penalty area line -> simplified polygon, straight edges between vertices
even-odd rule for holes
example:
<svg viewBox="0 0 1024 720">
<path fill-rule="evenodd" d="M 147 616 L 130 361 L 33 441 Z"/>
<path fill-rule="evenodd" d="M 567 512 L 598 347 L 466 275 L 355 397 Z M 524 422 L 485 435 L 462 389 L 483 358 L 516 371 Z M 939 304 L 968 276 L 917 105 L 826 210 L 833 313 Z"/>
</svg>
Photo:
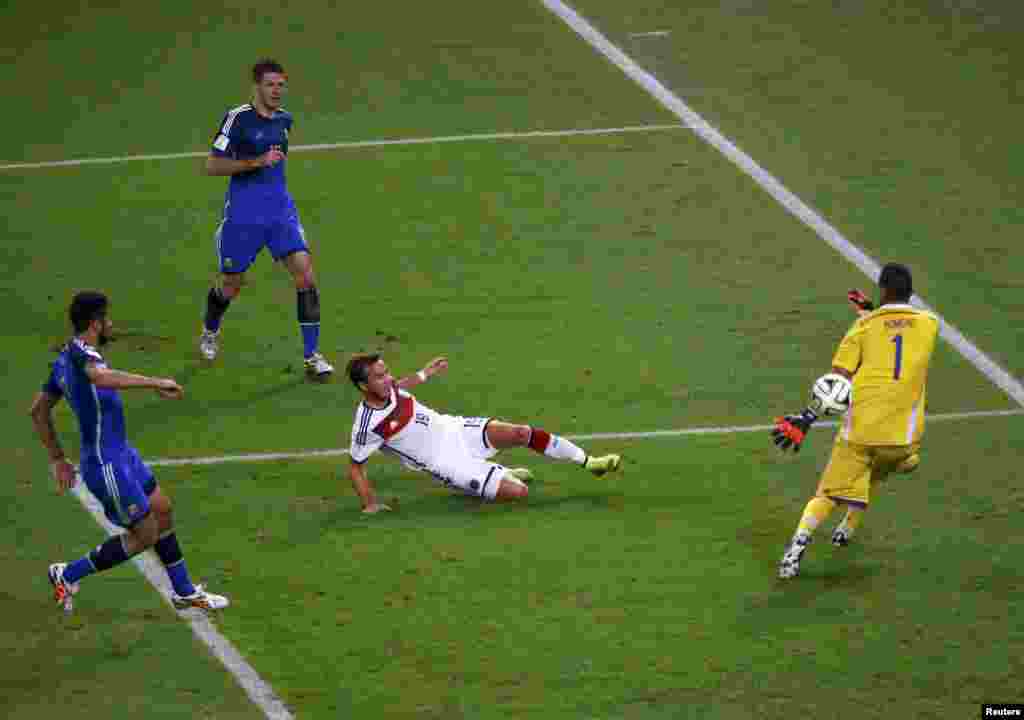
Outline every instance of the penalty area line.
<svg viewBox="0 0 1024 720">
<path fill-rule="evenodd" d="M 306 152 L 411 145 L 419 145 L 482 141 L 519 140 L 566 137 L 610 135 L 654 132 L 687 129 L 682 123 L 674 123 L 583 129 L 545 130 L 480 133 L 442 136 L 381 139 L 298 145 L 291 146 L 288 152 Z M 116 164 L 139 161 L 155 161 L 206 157 L 210 151 L 156 154 L 145 154 L 32 162 L 24 162 L 0 164 L 0 171 L 26 170 L 93 165 Z"/>
<path fill-rule="evenodd" d="M 349 455 L 346 448 L 301 451 L 258 453 L 182 458 L 162 458 L 145 461 L 152 467 L 165 467 L 222 464 L 244 462 L 257 462 L 339 457 Z M 768 431 L 775 426 L 764 425 L 698 427 L 647 431 L 597 433 L 564 435 L 568 439 L 574 441 L 616 439 L 648 439 L 668 437 L 735 434 Z M 927 422 L 936 422 L 1024 415 L 1024 409 L 1006 409 L 933 414 L 927 416 Z M 818 427 L 835 427 L 839 423 L 835 421 L 818 422 Z"/>
<path fill-rule="evenodd" d="M 178 616 L 187 622 L 193 632 L 210 650 L 214 656 L 236 680 L 250 699 L 261 711 L 268 720 L 295 720 L 292 714 L 273 690 L 237 650 L 218 630 L 204 612 L 197 609 L 181 610 L 174 609 Z M 170 598 L 170 583 L 162 566 L 151 552 L 142 552 L 132 558 L 132 562 L 163 599 L 173 608 Z M 108 535 L 113 536 L 122 531 L 107 520 L 100 502 L 89 492 L 84 483 L 79 479 L 72 491 L 84 508 Z"/>
</svg>

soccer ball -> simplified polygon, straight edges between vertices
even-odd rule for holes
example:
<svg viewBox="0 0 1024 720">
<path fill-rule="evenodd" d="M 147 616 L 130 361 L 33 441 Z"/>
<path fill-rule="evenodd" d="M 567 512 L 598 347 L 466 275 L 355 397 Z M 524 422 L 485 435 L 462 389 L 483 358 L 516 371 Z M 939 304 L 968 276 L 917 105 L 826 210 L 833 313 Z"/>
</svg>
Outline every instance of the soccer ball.
<svg viewBox="0 0 1024 720">
<path fill-rule="evenodd" d="M 820 415 L 824 414 L 829 416 L 842 415 L 849 409 L 852 390 L 852 386 L 849 380 L 843 376 L 836 373 L 829 373 L 818 379 L 813 386 L 811 408 Z"/>
</svg>

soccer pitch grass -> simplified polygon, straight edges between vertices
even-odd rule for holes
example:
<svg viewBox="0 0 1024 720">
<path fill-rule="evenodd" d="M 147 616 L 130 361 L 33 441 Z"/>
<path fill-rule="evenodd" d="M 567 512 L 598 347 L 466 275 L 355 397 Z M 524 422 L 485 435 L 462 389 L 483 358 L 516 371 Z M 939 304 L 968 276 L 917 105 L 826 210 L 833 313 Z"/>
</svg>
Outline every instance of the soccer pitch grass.
<svg viewBox="0 0 1024 720">
<path fill-rule="evenodd" d="M 369 466 L 383 497 L 400 499 L 395 514 L 364 519 L 344 476 L 345 459 L 157 469 L 176 506 L 182 544 L 192 573 L 236 602 L 215 622 L 299 717 L 577 718 L 774 717 L 827 713 L 844 702 L 855 717 L 974 715 L 979 702 L 1021 697 L 1020 554 L 1024 536 L 1014 524 L 1024 500 L 1015 480 L 1024 417 L 933 423 L 926 434 L 922 469 L 884 487 L 853 547 L 834 552 L 822 533 L 795 583 L 777 585 L 774 567 L 828 451 L 831 431 L 815 430 L 800 457 L 781 457 L 763 434 L 582 443 L 591 450 L 625 452 L 625 474 L 600 480 L 524 452 L 513 456 L 541 476 L 527 506 L 480 506 L 376 458 Z M 289 183 L 315 249 L 324 306 L 324 351 L 339 364 L 353 350 L 381 348 L 396 370 L 410 371 L 443 352 L 453 367 L 416 394 L 440 410 L 530 422 L 564 434 L 764 423 L 798 406 L 851 319 L 842 295 L 869 282 L 687 130 L 646 134 L 395 147 L 292 155 Z M 107 353 L 114 367 L 177 377 L 189 393 L 179 404 L 125 392 L 129 436 L 148 459 L 346 446 L 356 395 L 342 380 L 322 387 L 301 380 L 293 290 L 265 257 L 225 319 L 223 356 L 212 368 L 199 365 L 194 342 L 209 281 L 223 180 L 198 178 L 198 160 L 0 173 L 9 388 L 2 437 L 13 479 L 0 489 L 0 550 L 11 581 L 0 595 L 0 652 L 13 659 L 0 679 L 2 715 L 35 717 L 256 717 L 260 713 L 131 567 L 85 581 L 76 614 L 65 620 L 47 601 L 46 564 L 87 551 L 102 535 L 74 500 L 55 500 L 25 410 L 46 371 L 47 349 L 65 334 L 65 307 L 73 290 L 94 285 L 110 292 L 121 337 Z M 795 3 L 740 14 L 698 4 L 691 15 L 648 1 L 623 18 L 609 2 L 580 5 L 618 43 L 633 31 L 669 29 L 669 38 L 625 47 L 875 257 L 911 263 L 923 298 L 1020 374 L 1019 211 L 1000 191 L 1020 178 L 1013 150 L 1021 107 L 1005 105 L 1000 85 L 1022 65 L 1019 49 L 981 19 L 923 12 L 927 27 L 955 21 L 952 39 L 902 16 L 844 15 L 841 24 Z M 314 8 L 274 34 L 273 45 L 293 75 L 296 143 L 666 122 L 667 114 L 535 4 L 480 6 L 466 2 L 418 11 L 396 26 L 383 8 L 348 9 L 343 43 L 327 8 Z M 7 161 L 202 149 L 223 109 L 245 99 L 240 75 L 272 18 L 223 7 L 242 31 L 225 34 L 210 8 L 185 5 L 156 32 L 120 33 L 125 52 L 148 47 L 156 59 L 127 67 L 100 45 L 89 68 L 67 60 L 118 29 L 142 27 L 141 10 L 87 12 L 61 47 L 24 36 L 20 62 L 38 80 Z M 928 394 L 932 413 L 1010 408 L 1012 403 L 944 343 L 936 353 Z M 927 82 L 850 39 L 903 29 L 923 57 L 970 69 Z M 918 115 L 940 111 L 955 131 L 921 133 Z M 786 57 L 825 58 L 794 79 Z M 57 413 L 63 440 L 75 450 L 67 408 Z M 994 108 L 979 145 L 976 107 Z M 183 87 L 190 91 L 187 110 L 163 91 Z M 198 68 L 213 68 L 210 82 L 194 82 Z M 947 57 L 959 37 L 966 60 Z M 1002 161 L 983 149 L 1010 147 Z"/>
<path fill-rule="evenodd" d="M 628 460 L 623 476 L 596 480 L 572 467 L 542 463 L 524 451 L 515 457 L 538 470 L 537 490 L 526 506 L 486 505 L 450 494 L 388 464 L 376 470 L 382 497 L 399 499 L 396 513 L 366 519 L 358 513 L 334 462 L 316 461 L 160 469 L 161 483 L 175 498 L 187 535 L 190 564 L 237 602 L 217 623 L 301 717 L 585 717 L 618 718 L 720 717 L 741 711 L 778 719 L 831 712 L 838 696 L 858 707 L 858 717 L 968 715 L 979 698 L 1011 695 L 1020 677 L 1021 629 L 1008 622 L 1019 610 L 1021 539 L 1014 520 L 1024 501 L 1011 467 L 988 462 L 990 454 L 1020 454 L 1022 417 L 933 424 L 925 468 L 886 485 L 854 546 L 838 551 L 822 541 L 811 547 L 800 581 L 780 585 L 771 570 L 829 447 L 823 432 L 798 459 L 779 456 L 761 434 L 593 443 L 595 450 L 622 450 Z M 27 682 L 56 648 L 63 662 L 55 682 L 62 695 L 78 687 L 75 669 L 106 657 L 100 670 L 128 679 L 151 658 L 133 643 L 158 642 L 169 634 L 168 617 L 130 568 L 83 587 L 74 634 L 57 635 L 58 619 L 33 596 L 19 597 L 22 616 L 34 618 L 29 627 L 56 645 L 18 651 L 28 661 L 7 672 L 7 683 Z M 231 690 L 191 676 L 206 658 L 172 641 L 187 669 L 160 673 L 167 687 L 135 686 L 122 698 L 127 705 L 155 689 L 192 698 L 213 717 L 232 717 L 209 704 Z M 31 717 L 55 696 L 16 695 L 18 717 Z M 34 556 L 14 564 L 27 570 L 47 558 Z M 72 526 L 75 509 L 59 509 Z"/>
</svg>

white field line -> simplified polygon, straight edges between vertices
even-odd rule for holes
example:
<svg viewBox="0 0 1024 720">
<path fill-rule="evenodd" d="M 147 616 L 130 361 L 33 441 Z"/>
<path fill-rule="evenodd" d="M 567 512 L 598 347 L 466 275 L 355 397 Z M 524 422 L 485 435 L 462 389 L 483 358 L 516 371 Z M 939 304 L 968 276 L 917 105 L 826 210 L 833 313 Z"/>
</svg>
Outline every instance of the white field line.
<svg viewBox="0 0 1024 720">
<path fill-rule="evenodd" d="M 541 138 L 606 135 L 652 132 L 685 129 L 684 125 L 673 123 L 602 128 L 483 133 L 443 136 L 370 140 L 298 145 L 289 147 L 289 152 L 302 152 L 368 148 L 390 146 L 434 144 L 477 141 L 522 140 Z M 154 161 L 206 157 L 210 151 L 157 154 L 147 154 L 34 162 L 24 162 L 0 164 L 0 170 L 9 171 L 124 163 L 138 161 Z"/>
<path fill-rule="evenodd" d="M 178 615 L 188 623 L 194 633 L 211 651 L 214 656 L 224 665 L 250 698 L 260 709 L 268 720 L 293 720 L 293 716 L 273 690 L 256 672 L 229 641 L 222 635 L 202 611 L 192 609 L 184 611 L 174 610 Z M 147 551 L 135 556 L 132 560 L 138 569 L 166 602 L 170 604 L 170 585 L 164 569 L 152 553 Z M 88 490 L 83 482 L 79 481 L 72 492 L 100 526 L 111 536 L 123 531 L 109 523 L 99 502 Z"/>
<path fill-rule="evenodd" d="M 164 467 L 200 465 L 211 465 L 241 462 L 254 462 L 339 457 L 348 455 L 348 449 L 339 448 L 303 451 L 258 453 L 182 458 L 171 458 L 146 460 L 147 464 L 154 467 Z M 567 439 L 575 441 L 612 439 L 649 439 L 653 438 L 746 433 L 772 430 L 773 425 L 699 427 L 662 430 L 627 432 L 612 432 L 566 435 Z M 1024 409 L 1009 409 L 936 414 L 927 416 L 927 422 L 933 422 L 1024 415 Z M 816 423 L 820 427 L 833 427 L 838 424 L 832 420 Z"/>
<path fill-rule="evenodd" d="M 670 35 L 670 31 L 666 30 L 657 30 L 659 31 L 638 32 L 630 33 L 628 37 L 635 38 L 660 37 L 665 37 Z"/>
<path fill-rule="evenodd" d="M 813 209 L 789 190 L 676 95 L 610 41 L 587 20 L 561 0 L 540 0 L 546 8 L 568 24 L 580 37 L 642 87 L 656 100 L 705 141 L 721 153 L 766 191 L 789 212 L 876 283 L 881 269 L 877 262 L 848 240 Z M 941 335 L 982 373 L 1020 405 L 1024 407 L 1024 386 L 939 315 L 942 327 Z M 938 315 L 916 294 L 911 302 Z"/>
</svg>

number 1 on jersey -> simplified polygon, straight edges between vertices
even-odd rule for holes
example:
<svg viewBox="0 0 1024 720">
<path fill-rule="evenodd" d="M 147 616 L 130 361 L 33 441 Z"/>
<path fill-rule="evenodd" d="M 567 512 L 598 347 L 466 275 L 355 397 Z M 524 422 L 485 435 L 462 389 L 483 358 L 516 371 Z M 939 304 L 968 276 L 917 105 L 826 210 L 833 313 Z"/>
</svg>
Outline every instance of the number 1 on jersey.
<svg viewBox="0 0 1024 720">
<path fill-rule="evenodd" d="M 902 335 L 897 334 L 892 340 L 895 344 L 896 347 L 895 352 L 895 360 L 893 377 L 894 381 L 900 378 L 902 355 L 902 351 L 903 339 Z"/>
</svg>

